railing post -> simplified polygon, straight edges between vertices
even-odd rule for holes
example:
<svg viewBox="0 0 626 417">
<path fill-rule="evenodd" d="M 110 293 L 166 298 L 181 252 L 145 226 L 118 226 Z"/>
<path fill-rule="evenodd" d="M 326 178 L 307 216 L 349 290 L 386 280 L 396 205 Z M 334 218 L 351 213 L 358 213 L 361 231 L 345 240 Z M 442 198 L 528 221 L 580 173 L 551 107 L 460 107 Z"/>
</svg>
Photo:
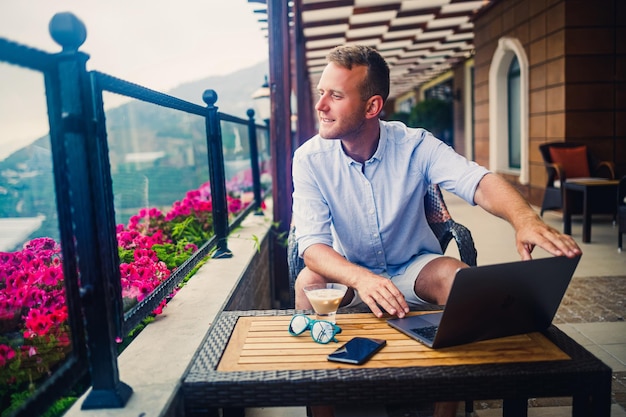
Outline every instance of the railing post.
<svg viewBox="0 0 626 417">
<path fill-rule="evenodd" d="M 82 405 L 82 409 L 113 408 L 124 407 L 133 390 L 119 379 L 116 338 L 119 328 L 119 312 L 115 308 L 121 296 L 119 289 L 119 259 L 117 249 L 111 180 L 109 170 L 108 151 L 104 140 L 98 140 L 96 132 L 97 121 L 93 106 L 90 79 L 86 69 L 88 55 L 77 50 L 86 40 L 86 30 L 84 24 L 71 13 L 59 13 L 54 16 L 49 24 L 51 37 L 64 49 L 58 55 L 58 91 L 54 92 L 60 104 L 58 132 L 50 132 L 59 140 L 54 144 L 59 146 L 58 154 L 65 156 L 63 176 L 69 190 L 61 195 L 68 200 L 60 203 L 70 208 L 73 237 L 62 239 L 62 246 L 75 246 L 80 284 L 80 295 L 83 308 L 92 388 Z"/>
<path fill-rule="evenodd" d="M 218 111 L 218 107 L 214 105 L 218 98 L 217 93 L 211 89 L 203 92 L 203 100 L 207 105 L 206 123 L 207 143 L 210 177 L 210 184 L 212 200 L 213 225 L 217 241 L 217 249 L 213 256 L 215 258 L 228 258 L 232 257 L 232 253 L 227 246 L 227 238 L 229 230 L 228 219 L 228 208 L 226 196 L 225 175 L 221 129 Z"/>
<path fill-rule="evenodd" d="M 260 174 L 257 138 L 257 129 L 255 119 L 254 117 L 255 113 L 253 109 L 248 109 L 247 114 L 249 118 L 248 123 L 248 132 L 250 152 L 253 186 L 255 210 L 255 215 L 263 215 L 261 208 L 261 203 L 262 199 L 261 192 Z"/>
</svg>

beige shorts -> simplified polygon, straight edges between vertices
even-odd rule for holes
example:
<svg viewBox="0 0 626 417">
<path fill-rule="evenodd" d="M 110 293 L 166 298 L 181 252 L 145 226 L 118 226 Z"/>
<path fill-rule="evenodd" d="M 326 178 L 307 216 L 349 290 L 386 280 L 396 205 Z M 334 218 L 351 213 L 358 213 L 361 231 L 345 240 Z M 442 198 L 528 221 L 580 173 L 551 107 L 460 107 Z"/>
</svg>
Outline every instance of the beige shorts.
<svg viewBox="0 0 626 417">
<path fill-rule="evenodd" d="M 426 264 L 435 259 L 444 256 L 440 254 L 423 254 L 416 257 L 408 266 L 402 274 L 391 276 L 386 273 L 380 273 L 381 276 L 391 279 L 394 284 L 401 291 L 410 307 L 414 307 L 433 304 L 423 300 L 415 294 L 415 282 L 419 274 Z M 354 297 L 350 303 L 346 307 L 354 307 L 363 303 L 357 291 L 354 291 Z"/>
</svg>

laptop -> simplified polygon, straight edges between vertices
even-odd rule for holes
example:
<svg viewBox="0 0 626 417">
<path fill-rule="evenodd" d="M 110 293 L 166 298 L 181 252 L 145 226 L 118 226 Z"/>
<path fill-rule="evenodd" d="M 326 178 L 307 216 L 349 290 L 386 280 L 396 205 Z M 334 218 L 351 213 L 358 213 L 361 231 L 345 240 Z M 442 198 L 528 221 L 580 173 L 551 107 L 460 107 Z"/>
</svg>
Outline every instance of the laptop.
<svg viewBox="0 0 626 417">
<path fill-rule="evenodd" d="M 448 300 L 443 311 L 387 320 L 389 325 L 432 348 L 439 348 L 459 345 L 477 341 L 545 330 L 550 326 L 581 257 L 569 258 L 562 256 L 459 269 L 455 277 Z"/>
</svg>

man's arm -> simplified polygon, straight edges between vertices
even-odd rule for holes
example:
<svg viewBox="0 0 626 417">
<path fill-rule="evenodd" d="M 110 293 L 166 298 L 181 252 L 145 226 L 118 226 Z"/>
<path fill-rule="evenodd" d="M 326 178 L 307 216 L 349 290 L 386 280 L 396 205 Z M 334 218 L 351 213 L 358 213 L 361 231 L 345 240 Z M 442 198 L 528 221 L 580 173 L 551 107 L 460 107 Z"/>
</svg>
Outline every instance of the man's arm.
<svg viewBox="0 0 626 417">
<path fill-rule="evenodd" d="M 378 318 L 383 314 L 380 308 L 392 315 L 404 316 L 410 310 L 402 294 L 390 279 L 386 279 L 373 273 L 367 269 L 349 262 L 332 248 L 324 244 L 314 244 L 306 249 L 303 256 L 307 268 L 333 282 L 338 282 L 356 290 L 363 301 Z"/>
<path fill-rule="evenodd" d="M 516 233 L 516 243 L 517 249 L 523 260 L 531 259 L 531 253 L 536 245 L 556 256 L 564 255 L 569 257 L 573 257 L 582 253 L 579 247 L 571 236 L 563 234 L 546 224 L 532 208 L 519 192 L 504 179 L 493 173 L 489 173 L 482 178 L 476 190 L 474 198 L 475 203 L 490 213 L 506 220 L 512 225 Z"/>
</svg>

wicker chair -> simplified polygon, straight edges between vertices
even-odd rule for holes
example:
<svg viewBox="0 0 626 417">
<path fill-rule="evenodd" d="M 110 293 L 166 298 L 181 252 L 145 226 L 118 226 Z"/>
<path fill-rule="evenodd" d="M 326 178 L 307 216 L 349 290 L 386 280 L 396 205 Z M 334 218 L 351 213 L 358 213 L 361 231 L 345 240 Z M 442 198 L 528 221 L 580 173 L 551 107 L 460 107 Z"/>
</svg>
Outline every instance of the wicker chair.
<svg viewBox="0 0 626 417">
<path fill-rule="evenodd" d="M 447 208 L 441 191 L 438 185 L 430 185 L 424 198 L 425 204 L 426 217 L 429 224 L 435 235 L 438 239 L 444 253 L 452 238 L 456 242 L 461 260 L 470 266 L 477 266 L 477 252 L 469 229 L 453 220 Z M 294 299 L 294 292 L 295 280 L 300 271 L 305 267 L 303 259 L 298 256 L 298 250 L 297 243 L 295 239 L 295 227 L 292 226 L 289 233 L 288 240 L 288 247 L 287 251 L 289 272 L 290 292 L 293 305 Z M 472 415 L 473 411 L 473 401 L 467 400 L 465 403 L 465 415 Z"/>
<path fill-rule="evenodd" d="M 609 179 L 615 179 L 613 162 L 607 161 L 600 161 L 594 157 L 592 153 L 585 147 L 586 159 L 582 164 L 570 156 L 569 159 L 572 165 L 578 169 L 587 162 L 587 170 L 583 169 L 580 173 L 570 173 L 563 163 L 559 163 L 553 159 L 553 151 L 571 151 L 586 146 L 580 143 L 566 142 L 551 142 L 539 145 L 539 149 L 542 156 L 547 173 L 547 181 L 540 213 L 542 217 L 545 210 L 560 210 L 563 206 L 562 184 L 569 179 L 576 177 L 601 177 Z M 581 202 L 574 202 L 573 213 L 580 213 L 582 209 Z"/>
</svg>

